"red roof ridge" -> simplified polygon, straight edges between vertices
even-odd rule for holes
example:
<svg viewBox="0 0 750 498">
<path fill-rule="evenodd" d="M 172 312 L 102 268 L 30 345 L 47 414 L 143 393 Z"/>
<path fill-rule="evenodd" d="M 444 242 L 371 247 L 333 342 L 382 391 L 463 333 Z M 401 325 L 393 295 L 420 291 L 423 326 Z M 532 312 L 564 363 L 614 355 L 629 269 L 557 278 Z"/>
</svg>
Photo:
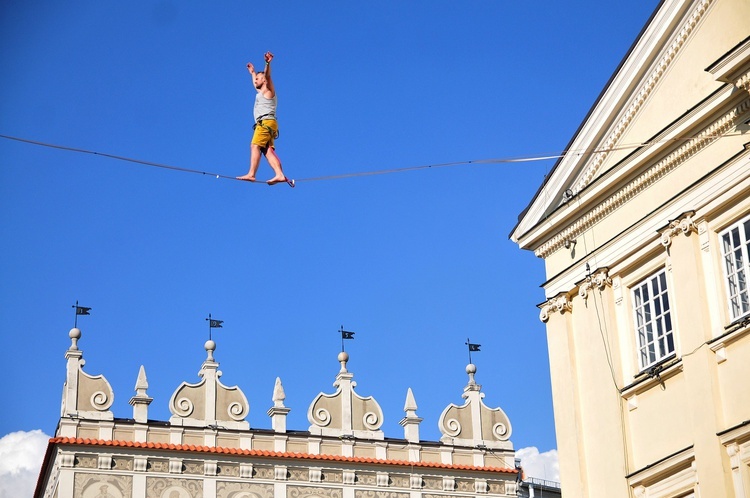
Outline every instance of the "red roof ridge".
<svg viewBox="0 0 750 498">
<path fill-rule="evenodd" d="M 338 455 L 300 453 L 292 452 L 283 452 L 211 446 L 200 446 L 196 445 L 116 440 L 108 440 L 84 438 L 54 437 L 49 440 L 49 444 L 73 444 L 82 445 L 166 449 L 178 451 L 188 451 L 204 453 L 214 453 L 251 456 L 259 456 L 275 458 L 291 458 L 295 459 L 343 461 L 355 463 L 370 463 L 375 464 L 420 467 L 430 467 L 446 469 L 510 473 L 518 473 L 517 469 L 498 467 L 483 467 L 460 464 L 448 464 L 437 462 L 415 462 L 403 460 L 380 459 L 368 457 L 350 457 Z"/>
</svg>

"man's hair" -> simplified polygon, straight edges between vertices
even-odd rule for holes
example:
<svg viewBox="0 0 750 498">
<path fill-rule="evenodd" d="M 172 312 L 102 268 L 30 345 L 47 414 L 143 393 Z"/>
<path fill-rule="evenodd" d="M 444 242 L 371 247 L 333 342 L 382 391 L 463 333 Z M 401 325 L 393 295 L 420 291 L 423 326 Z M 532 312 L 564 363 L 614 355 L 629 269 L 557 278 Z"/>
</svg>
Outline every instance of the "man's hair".
<svg viewBox="0 0 750 498">
<path fill-rule="evenodd" d="M 264 76 L 265 72 L 266 71 L 259 71 L 255 73 L 258 74 L 263 74 Z"/>
</svg>

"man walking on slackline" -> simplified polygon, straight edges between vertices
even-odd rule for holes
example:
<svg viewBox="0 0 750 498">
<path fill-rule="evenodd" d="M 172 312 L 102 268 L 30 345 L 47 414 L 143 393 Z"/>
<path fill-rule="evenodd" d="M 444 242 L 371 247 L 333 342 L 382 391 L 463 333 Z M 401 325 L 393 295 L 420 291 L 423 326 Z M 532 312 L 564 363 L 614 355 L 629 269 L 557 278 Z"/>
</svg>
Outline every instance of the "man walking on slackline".
<svg viewBox="0 0 750 498">
<path fill-rule="evenodd" d="M 266 182 L 270 185 L 287 181 L 282 169 L 281 162 L 275 151 L 274 140 L 278 135 L 278 128 L 276 116 L 277 99 L 273 82 L 271 76 L 271 62 L 274 56 L 267 51 L 264 55 L 265 65 L 265 70 L 256 73 L 252 63 L 247 63 L 247 68 L 253 78 L 254 85 L 257 91 L 254 107 L 254 117 L 255 121 L 253 137 L 251 143 L 250 171 L 245 175 L 236 177 L 237 179 L 254 182 L 261 158 L 261 154 L 265 156 L 269 164 L 274 171 L 275 176 Z"/>
</svg>

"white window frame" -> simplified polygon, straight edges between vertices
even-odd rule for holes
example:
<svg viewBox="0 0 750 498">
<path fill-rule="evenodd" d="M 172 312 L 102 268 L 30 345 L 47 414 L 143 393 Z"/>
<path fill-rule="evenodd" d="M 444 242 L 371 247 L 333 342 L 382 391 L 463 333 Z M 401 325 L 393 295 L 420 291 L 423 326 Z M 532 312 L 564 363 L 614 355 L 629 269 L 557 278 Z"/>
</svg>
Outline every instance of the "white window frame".
<svg viewBox="0 0 750 498">
<path fill-rule="evenodd" d="M 662 268 L 631 287 L 632 308 L 638 354 L 638 359 L 640 370 L 645 370 L 657 363 L 675 354 L 675 345 L 674 322 L 672 318 L 672 305 L 669 293 L 666 269 Z"/>
<path fill-rule="evenodd" d="M 721 261 L 729 315 L 732 322 L 750 315 L 750 286 L 748 282 L 750 275 L 750 215 L 747 215 L 718 234 L 721 253 Z"/>
</svg>

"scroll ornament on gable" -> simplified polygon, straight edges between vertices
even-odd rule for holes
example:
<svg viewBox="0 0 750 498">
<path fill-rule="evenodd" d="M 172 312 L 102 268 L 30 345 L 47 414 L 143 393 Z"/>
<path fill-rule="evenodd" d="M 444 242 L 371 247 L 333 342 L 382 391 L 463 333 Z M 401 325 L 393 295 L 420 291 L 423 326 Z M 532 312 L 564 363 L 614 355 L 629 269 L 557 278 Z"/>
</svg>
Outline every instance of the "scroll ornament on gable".
<svg viewBox="0 0 750 498">
<path fill-rule="evenodd" d="M 320 393 L 313 401 L 308 410 L 308 419 L 311 424 L 309 430 L 312 434 L 334 436 L 350 436 L 374 439 L 384 439 L 384 435 L 380 428 L 383 421 L 383 413 L 378 403 L 371 397 L 362 397 L 353 391 L 356 384 L 353 380 L 353 374 L 347 371 L 346 364 L 349 358 L 348 352 L 341 352 L 338 356 L 341 368 L 333 385 L 338 388 L 334 394 Z"/>
<path fill-rule="evenodd" d="M 439 428 L 442 434 L 441 441 L 446 444 L 451 444 L 471 446 L 484 446 L 491 448 L 512 449 L 512 444 L 509 440 L 512 430 L 509 419 L 502 409 L 496 408 L 492 409 L 486 406 L 482 400 L 481 386 L 475 382 L 474 376 L 476 372 L 476 367 L 473 363 L 466 366 L 466 371 L 469 376 L 469 382 L 465 388 L 462 397 L 468 401 L 461 407 L 451 403 L 442 413 L 439 420 Z"/>
<path fill-rule="evenodd" d="M 207 358 L 202 365 L 198 375 L 203 379 L 194 385 L 184 382 L 177 388 L 170 399 L 169 406 L 172 416 L 169 423 L 176 425 L 198 427 L 215 426 L 230 429 L 249 429 L 249 424 L 245 419 L 249 412 L 249 404 L 244 394 L 237 386 L 227 387 L 220 382 L 219 377 L 223 374 L 218 369 L 218 363 L 214 360 L 213 353 L 216 348 L 216 343 L 212 340 L 208 340 L 204 346 L 207 352 Z"/>
<path fill-rule="evenodd" d="M 85 363 L 82 352 L 78 347 L 78 341 L 81 336 L 81 330 L 76 327 L 68 332 L 72 343 L 65 355 L 67 362 L 67 375 L 63 390 L 63 397 L 61 411 L 61 416 L 84 419 L 107 420 L 113 420 L 113 414 L 109 409 L 114 401 L 114 394 L 111 386 L 103 375 L 91 376 L 82 370 Z"/>
</svg>

